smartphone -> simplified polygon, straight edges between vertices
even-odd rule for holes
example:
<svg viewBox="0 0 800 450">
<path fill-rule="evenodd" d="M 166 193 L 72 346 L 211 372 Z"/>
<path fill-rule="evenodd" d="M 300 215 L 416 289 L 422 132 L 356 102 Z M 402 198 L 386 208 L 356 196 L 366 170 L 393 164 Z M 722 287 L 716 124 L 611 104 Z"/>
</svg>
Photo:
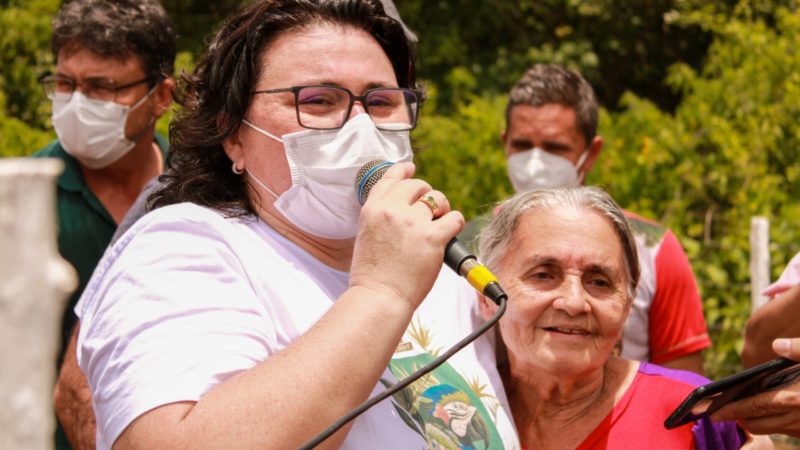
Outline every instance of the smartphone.
<svg viewBox="0 0 800 450">
<path fill-rule="evenodd" d="M 800 379 L 800 362 L 783 358 L 779 358 L 737 373 L 694 389 L 666 420 L 664 424 L 665 428 L 671 429 L 696 420 L 717 410 L 726 404 L 766 391 L 772 390 Z"/>
</svg>

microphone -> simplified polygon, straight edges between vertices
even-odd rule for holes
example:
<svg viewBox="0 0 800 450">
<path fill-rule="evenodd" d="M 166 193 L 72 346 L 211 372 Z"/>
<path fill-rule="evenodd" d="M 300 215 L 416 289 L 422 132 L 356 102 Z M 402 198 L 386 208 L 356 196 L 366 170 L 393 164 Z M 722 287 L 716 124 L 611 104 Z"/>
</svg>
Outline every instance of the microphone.
<svg viewBox="0 0 800 450">
<path fill-rule="evenodd" d="M 444 263 L 457 274 L 463 277 L 479 292 L 500 306 L 501 299 L 507 299 L 507 295 L 500 286 L 498 280 L 485 266 L 478 262 L 477 258 L 467 250 L 454 236 L 448 243 L 445 248 Z M 355 179 L 356 196 L 361 207 L 365 203 L 371 190 L 393 163 L 385 160 L 373 160 L 364 164 L 357 173 Z"/>
</svg>

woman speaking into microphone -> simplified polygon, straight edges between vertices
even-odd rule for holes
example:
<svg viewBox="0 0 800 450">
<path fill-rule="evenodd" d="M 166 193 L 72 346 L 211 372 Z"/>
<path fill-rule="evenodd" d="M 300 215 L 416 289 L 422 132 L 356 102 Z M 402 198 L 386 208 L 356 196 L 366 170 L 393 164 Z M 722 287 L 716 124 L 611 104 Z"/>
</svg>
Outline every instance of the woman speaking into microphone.
<svg viewBox="0 0 800 450">
<path fill-rule="evenodd" d="M 414 55 L 400 23 L 386 15 L 378 0 L 266 0 L 253 3 L 230 17 L 212 37 L 194 72 L 182 79 L 182 111 L 171 127 L 170 172 L 150 201 L 154 210 L 138 222 L 107 251 L 76 309 L 81 321 L 77 357 L 91 387 L 98 422 L 98 448 L 296 448 L 370 396 L 429 361 L 481 323 L 470 286 L 442 266 L 445 245 L 463 226 L 463 216 L 451 210 L 445 196 L 414 175 L 408 132 L 416 126 L 422 97 L 415 85 Z M 370 410 L 322 444 L 334 448 L 515 448 L 519 447 L 496 370 L 491 341 L 480 339 L 427 376 Z M 361 209 L 353 192 L 354 175 L 365 162 L 377 159 L 394 162 Z"/>
</svg>

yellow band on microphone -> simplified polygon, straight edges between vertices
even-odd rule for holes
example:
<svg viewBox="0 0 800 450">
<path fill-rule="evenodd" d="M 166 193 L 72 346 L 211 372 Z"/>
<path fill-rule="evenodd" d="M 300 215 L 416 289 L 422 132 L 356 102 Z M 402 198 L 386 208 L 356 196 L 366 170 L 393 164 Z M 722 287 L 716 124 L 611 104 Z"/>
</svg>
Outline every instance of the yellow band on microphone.
<svg viewBox="0 0 800 450">
<path fill-rule="evenodd" d="M 493 282 L 498 282 L 497 278 L 483 265 L 477 265 L 472 267 L 466 275 L 468 282 L 477 290 L 483 294 L 486 286 Z"/>
</svg>

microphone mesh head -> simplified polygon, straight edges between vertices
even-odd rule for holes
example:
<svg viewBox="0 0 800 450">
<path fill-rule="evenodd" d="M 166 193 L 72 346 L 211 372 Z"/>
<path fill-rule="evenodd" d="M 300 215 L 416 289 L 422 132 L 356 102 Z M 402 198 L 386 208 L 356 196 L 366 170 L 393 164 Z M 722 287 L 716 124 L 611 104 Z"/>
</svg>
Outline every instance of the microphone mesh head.
<svg viewBox="0 0 800 450">
<path fill-rule="evenodd" d="M 364 205 L 371 190 L 377 182 L 381 179 L 384 174 L 393 163 L 385 160 L 373 160 L 364 164 L 357 173 L 355 179 L 355 183 L 356 195 L 360 205 Z"/>
</svg>

